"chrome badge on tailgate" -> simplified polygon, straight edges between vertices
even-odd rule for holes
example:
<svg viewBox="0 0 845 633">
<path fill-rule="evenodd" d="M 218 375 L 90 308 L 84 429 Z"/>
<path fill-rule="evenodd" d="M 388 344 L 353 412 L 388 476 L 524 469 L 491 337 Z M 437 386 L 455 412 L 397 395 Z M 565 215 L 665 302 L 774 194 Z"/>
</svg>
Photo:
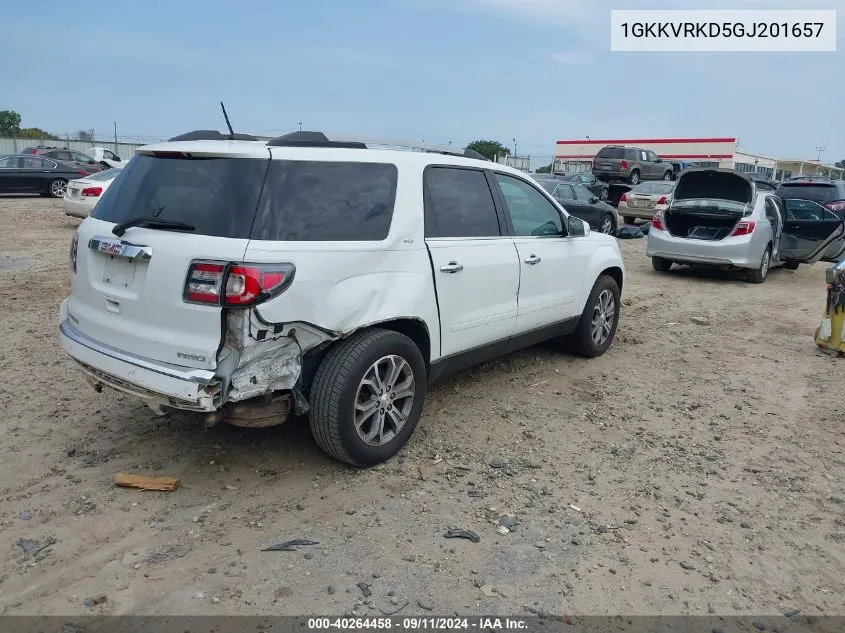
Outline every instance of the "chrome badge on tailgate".
<svg viewBox="0 0 845 633">
<path fill-rule="evenodd" d="M 147 260 L 151 259 L 152 253 L 152 248 L 148 246 L 137 245 L 122 241 L 104 237 L 94 237 L 89 240 L 89 248 L 103 253 L 109 255 L 127 258 L 131 260 Z"/>
</svg>

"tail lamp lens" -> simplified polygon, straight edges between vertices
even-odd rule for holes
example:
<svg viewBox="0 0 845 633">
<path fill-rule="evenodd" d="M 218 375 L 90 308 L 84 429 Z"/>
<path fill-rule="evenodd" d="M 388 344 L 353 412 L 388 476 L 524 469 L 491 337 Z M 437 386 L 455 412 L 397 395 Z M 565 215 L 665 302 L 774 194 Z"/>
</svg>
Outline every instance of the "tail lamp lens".
<svg viewBox="0 0 845 633">
<path fill-rule="evenodd" d="M 195 262 L 190 267 L 186 281 L 183 297 L 186 302 L 233 307 L 246 307 L 260 303 L 285 291 L 293 280 L 295 269 L 294 264 L 240 264 L 217 262 Z"/>
<path fill-rule="evenodd" d="M 752 220 L 743 220 L 738 223 L 733 231 L 730 235 L 732 237 L 743 236 L 748 235 L 752 233 L 755 227 L 755 222 Z"/>
</svg>

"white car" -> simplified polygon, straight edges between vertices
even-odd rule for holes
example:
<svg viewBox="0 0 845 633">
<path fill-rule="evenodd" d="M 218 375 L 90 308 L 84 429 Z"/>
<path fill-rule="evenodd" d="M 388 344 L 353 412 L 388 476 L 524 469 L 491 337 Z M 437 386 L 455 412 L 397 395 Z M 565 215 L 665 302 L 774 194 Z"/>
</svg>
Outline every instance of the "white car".
<svg viewBox="0 0 845 633">
<path fill-rule="evenodd" d="M 615 238 L 591 231 L 521 171 L 488 161 L 471 151 L 404 151 L 329 140 L 319 132 L 297 132 L 269 141 L 228 139 L 218 133 L 198 132 L 141 148 L 74 235 L 70 251 L 71 295 L 60 308 L 60 343 L 99 391 L 104 385 L 137 396 L 157 413 L 169 408 L 203 413 L 206 425 L 222 420 L 241 426 L 270 426 L 308 410 L 313 437 L 325 452 L 342 461 L 367 467 L 390 458 L 408 440 L 421 416 L 427 383 L 449 372 L 549 339 L 558 339 L 580 356 L 597 357 L 610 347 L 618 323 L 625 267 Z"/>
<path fill-rule="evenodd" d="M 125 166 L 127 161 L 125 161 L 112 151 L 102 147 L 92 147 L 85 152 L 97 162 L 106 164 L 110 167 L 119 169 Z"/>
<path fill-rule="evenodd" d="M 63 207 L 66 214 L 71 216 L 83 218 L 88 217 L 103 194 L 122 170 L 112 168 L 74 180 L 68 181 L 63 201 Z"/>
</svg>

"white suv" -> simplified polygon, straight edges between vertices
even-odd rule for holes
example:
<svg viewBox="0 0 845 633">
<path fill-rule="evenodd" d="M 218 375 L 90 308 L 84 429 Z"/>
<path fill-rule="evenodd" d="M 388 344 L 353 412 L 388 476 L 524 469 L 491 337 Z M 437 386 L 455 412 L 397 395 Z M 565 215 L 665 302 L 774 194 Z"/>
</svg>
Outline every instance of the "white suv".
<svg viewBox="0 0 845 633">
<path fill-rule="evenodd" d="M 421 415 L 427 383 L 445 374 L 548 339 L 558 339 L 581 356 L 594 357 L 607 351 L 617 328 L 624 268 L 615 238 L 590 231 L 584 222 L 567 214 L 545 191 L 524 174 L 470 152 L 405 151 L 329 140 L 322 133 L 298 132 L 272 140 L 230 140 L 216 132 L 198 132 L 140 148 L 74 235 L 70 255 L 72 294 L 60 307 L 61 344 L 99 391 L 104 385 L 139 397 L 158 413 L 167 408 L 204 413 L 207 425 L 222 420 L 241 426 L 269 426 L 284 422 L 288 415 L 308 412 L 313 436 L 324 451 L 340 460 L 364 466 L 380 463 L 396 453 L 411 435 Z"/>
</svg>

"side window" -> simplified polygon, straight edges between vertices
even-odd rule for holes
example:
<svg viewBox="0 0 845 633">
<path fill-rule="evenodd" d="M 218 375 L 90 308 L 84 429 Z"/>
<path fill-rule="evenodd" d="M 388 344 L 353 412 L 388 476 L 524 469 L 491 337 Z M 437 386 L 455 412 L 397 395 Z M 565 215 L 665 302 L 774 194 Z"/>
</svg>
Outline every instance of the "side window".
<svg viewBox="0 0 845 633">
<path fill-rule="evenodd" d="M 502 174 L 496 174 L 495 176 L 502 192 L 514 229 L 515 236 L 560 236 L 562 232 L 562 217 L 557 208 L 543 195 L 535 188 L 523 180 Z"/>
<path fill-rule="evenodd" d="M 50 157 L 59 160 L 68 161 L 73 160 L 69 151 L 56 151 L 49 154 Z"/>
<path fill-rule="evenodd" d="M 73 161 L 84 163 L 88 163 L 95 162 L 90 156 L 77 152 L 70 152 Z"/>
<path fill-rule="evenodd" d="M 271 160 L 260 205 L 255 218 L 252 237 L 257 240 L 288 241 L 381 241 L 387 237 L 392 220 L 397 182 L 397 169 L 395 165 L 383 163 L 297 161 Z"/>
<path fill-rule="evenodd" d="M 15 169 L 19 168 L 19 161 L 21 160 L 13 156 L 0 159 L 0 169 Z"/>
<path fill-rule="evenodd" d="M 774 198 L 770 197 L 766 199 L 765 212 L 767 218 L 773 225 L 777 225 L 778 211 L 777 206 Z"/>
<path fill-rule="evenodd" d="M 108 150 L 104 150 L 103 154 L 105 159 L 114 161 L 118 162 L 122 162 L 120 158 L 112 152 Z"/>
<path fill-rule="evenodd" d="M 555 197 L 560 200 L 576 200 L 572 190 L 572 186 L 567 184 L 566 185 L 562 184 L 557 187 L 554 193 Z"/>
<path fill-rule="evenodd" d="M 648 155 L 646 151 L 641 150 L 639 153 L 640 155 L 640 159 L 643 161 L 647 161 L 648 159 Z"/>
<path fill-rule="evenodd" d="M 652 162 L 658 162 L 658 158 L 654 151 L 648 151 L 648 159 Z"/>
<path fill-rule="evenodd" d="M 433 221 L 426 223 L 426 237 L 461 237 L 465 238 L 486 237 L 499 237 L 501 233 L 493 197 L 485 173 L 479 170 L 442 167 L 431 167 L 425 171 L 425 187 L 427 191 L 427 202 L 432 212 L 426 215 Z"/>
<path fill-rule="evenodd" d="M 575 195 L 576 200 L 584 202 L 589 202 L 593 198 L 593 194 L 587 189 L 581 185 L 574 185 L 573 188 Z"/>
</svg>

